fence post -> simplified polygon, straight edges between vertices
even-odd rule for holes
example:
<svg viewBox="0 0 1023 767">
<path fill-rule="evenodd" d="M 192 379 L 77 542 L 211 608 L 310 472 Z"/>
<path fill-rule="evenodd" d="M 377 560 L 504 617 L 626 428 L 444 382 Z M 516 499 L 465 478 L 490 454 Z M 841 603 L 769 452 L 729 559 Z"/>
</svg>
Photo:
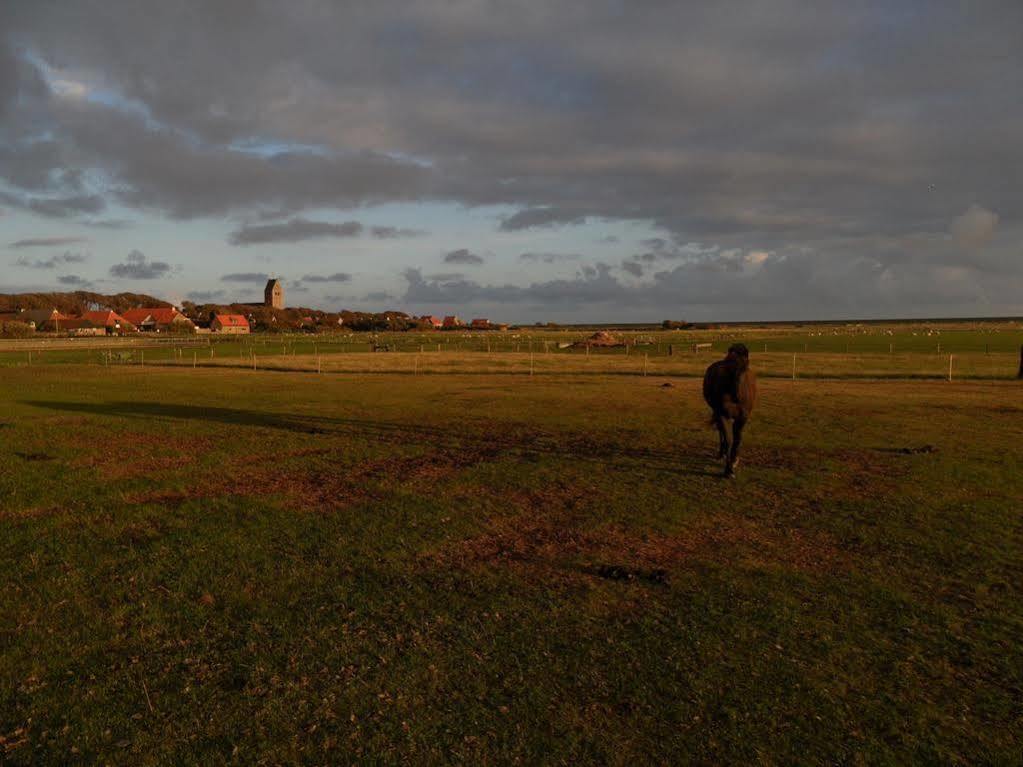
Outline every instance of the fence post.
<svg viewBox="0 0 1023 767">
<path fill-rule="evenodd" d="M 949 360 L 948 379 L 950 383 L 952 381 L 953 359 L 953 355 L 949 353 Z"/>
<path fill-rule="evenodd" d="M 530 350 L 530 376 L 533 376 L 534 371 L 533 366 L 534 359 L 532 350 Z"/>
<path fill-rule="evenodd" d="M 197 352 L 193 352 L 193 369 L 197 367 Z"/>
<path fill-rule="evenodd" d="M 793 353 L 792 360 L 792 380 L 796 380 L 796 353 Z"/>
<path fill-rule="evenodd" d="M 1023 379 L 1023 345 L 1021 345 L 1020 350 L 1020 362 L 1019 369 L 1017 377 L 1019 379 Z"/>
<path fill-rule="evenodd" d="M 644 378 L 647 374 L 648 353 L 644 353 L 644 357 L 643 374 Z"/>
</svg>

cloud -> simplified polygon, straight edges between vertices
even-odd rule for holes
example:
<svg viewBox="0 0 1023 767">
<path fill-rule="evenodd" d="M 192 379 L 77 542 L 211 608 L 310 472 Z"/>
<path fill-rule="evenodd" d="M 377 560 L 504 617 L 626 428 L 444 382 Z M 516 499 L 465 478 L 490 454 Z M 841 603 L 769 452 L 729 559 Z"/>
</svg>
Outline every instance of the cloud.
<svg viewBox="0 0 1023 767">
<path fill-rule="evenodd" d="M 28 198 L 23 203 L 29 210 L 39 215 L 52 218 L 65 218 L 84 213 L 99 213 L 105 208 L 106 204 L 102 197 L 95 195 L 80 195 L 68 197 L 46 198 Z"/>
<path fill-rule="evenodd" d="M 41 238 L 31 238 L 19 240 L 12 243 L 7 247 L 16 248 L 51 247 L 89 241 L 85 238 L 79 237 L 43 237 Z"/>
<path fill-rule="evenodd" d="M 349 273 L 338 272 L 331 275 L 303 275 L 302 280 L 306 282 L 316 283 L 339 282 L 347 282 L 351 281 L 352 277 Z M 294 285 L 289 288 L 294 290 Z"/>
<path fill-rule="evenodd" d="M 313 221 L 298 217 L 281 224 L 271 224 L 250 226 L 246 225 L 231 233 L 229 243 L 236 245 L 247 245 L 283 242 L 297 242 L 311 239 L 356 237 L 363 232 L 363 225 L 355 221 L 348 221 L 340 224 L 318 221 Z"/>
<path fill-rule="evenodd" d="M 579 254 L 573 253 L 540 253 L 529 252 L 520 254 L 519 259 L 523 261 L 536 263 L 540 262 L 550 264 L 561 262 L 578 261 L 583 257 Z"/>
<path fill-rule="evenodd" d="M 66 275 L 58 276 L 57 281 L 63 286 L 67 286 L 80 288 L 84 288 L 92 285 L 92 282 L 80 276 L 71 274 L 72 275 Z"/>
<path fill-rule="evenodd" d="M 964 248 L 972 249 L 981 247 L 990 242 L 994 235 L 999 221 L 999 216 L 995 213 L 973 203 L 962 215 L 953 220 L 951 232 L 956 242 Z"/>
<path fill-rule="evenodd" d="M 226 291 L 222 290 L 212 290 L 208 291 L 191 291 L 186 294 L 186 298 L 197 303 L 206 303 L 216 301 L 226 297 Z"/>
<path fill-rule="evenodd" d="M 168 263 L 160 261 L 148 261 L 144 255 L 138 250 L 133 250 L 128 255 L 125 262 L 111 266 L 109 272 L 112 277 L 135 280 L 148 280 L 157 279 L 168 275 L 171 271 L 171 267 Z"/>
<path fill-rule="evenodd" d="M 635 261 L 623 261 L 622 265 L 622 269 L 635 277 L 639 277 L 643 276 L 644 272 L 643 266 L 639 263 Z"/>
<path fill-rule="evenodd" d="M 367 5 L 354 14 L 340 4 L 295 2 L 285 24 L 270 3 L 246 3 L 244 13 L 170 0 L 140 15 L 132 0 L 107 0 L 102 14 L 76 4 L 19 3 L 3 14 L 0 65 L 0 205 L 13 212 L 79 220 L 110 204 L 148 216 L 184 218 L 233 215 L 279 227 L 265 232 L 239 227 L 239 239 L 283 236 L 290 220 L 344 215 L 366 206 L 427 203 L 455 211 L 510 210 L 497 225 L 505 234 L 594 240 L 593 220 L 659 232 L 678 248 L 642 247 L 619 271 L 629 285 L 681 267 L 693 283 L 725 288 L 749 267 L 773 276 L 797 263 L 809 273 L 771 287 L 779 313 L 830 297 L 836 279 L 857 279 L 882 291 L 857 297 L 857 306 L 889 311 L 889 295 L 915 296 L 905 312 L 926 306 L 908 280 L 949 297 L 951 274 L 971 285 L 969 298 L 1020 309 L 1015 281 L 1023 199 L 1013 168 L 1023 167 L 1023 104 L 1006 96 L 1023 64 L 1023 6 L 1016 0 L 956 4 L 932 13 L 895 13 L 889 4 L 821 0 L 810 15 L 798 0 L 662 3 L 624 13 L 622 3 L 532 5 L 494 0 Z M 725 252 L 776 254 L 756 265 L 724 256 L 688 257 L 681 250 L 690 241 Z M 518 249 L 573 249 L 579 245 L 535 245 Z M 540 228 L 575 225 L 586 229 L 553 233 Z M 68 93 L 101 93 L 103 97 L 67 98 Z M 257 218 L 268 209 L 283 221 Z"/>
<path fill-rule="evenodd" d="M 30 259 L 24 256 L 19 257 L 13 264 L 17 266 L 38 269 L 53 269 L 66 264 L 79 263 L 83 263 L 88 260 L 88 256 L 80 253 L 65 252 L 64 254 L 52 256 L 46 259 Z"/>
<path fill-rule="evenodd" d="M 134 224 L 131 220 L 123 219 L 104 219 L 102 220 L 83 220 L 76 222 L 83 225 L 95 228 L 113 230 L 122 230 L 130 227 Z"/>
<path fill-rule="evenodd" d="M 571 224 L 582 224 L 585 220 L 585 216 L 577 213 L 556 208 L 531 208 L 519 212 L 503 220 L 499 228 L 503 231 L 516 231 L 526 229 Z"/>
<path fill-rule="evenodd" d="M 421 236 L 427 233 L 423 230 L 406 228 L 402 228 L 391 226 L 373 226 L 369 229 L 373 237 L 379 239 L 391 239 L 412 238 Z"/>
<path fill-rule="evenodd" d="M 389 292 L 383 291 L 377 291 L 368 293 L 359 300 L 362 302 L 380 302 L 393 300 L 395 296 Z"/>
<path fill-rule="evenodd" d="M 484 263 L 484 259 L 464 248 L 448 252 L 443 259 L 444 263 L 470 265 L 480 265 Z"/>
<path fill-rule="evenodd" d="M 255 283 L 265 283 L 270 279 L 270 275 L 266 273 L 245 272 L 243 273 L 231 273 L 223 275 L 220 279 L 221 281 L 230 282 Z"/>
</svg>

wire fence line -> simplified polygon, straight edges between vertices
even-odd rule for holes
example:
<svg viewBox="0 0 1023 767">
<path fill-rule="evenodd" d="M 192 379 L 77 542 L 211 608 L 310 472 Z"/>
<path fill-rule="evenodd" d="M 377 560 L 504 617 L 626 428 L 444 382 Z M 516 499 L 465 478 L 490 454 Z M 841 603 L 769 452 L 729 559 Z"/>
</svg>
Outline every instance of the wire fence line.
<svg viewBox="0 0 1023 767">
<path fill-rule="evenodd" d="M 715 335 L 636 334 L 611 347 L 580 342 L 577 334 L 543 332 L 537 333 L 419 333 L 304 335 L 257 334 L 240 336 L 155 336 L 119 338 L 27 339 L 0 342 L 0 366 L 73 364 L 281 370 L 327 373 L 394 373 L 418 375 L 489 373 L 515 375 L 580 375 L 699 376 L 710 362 L 720 357 L 732 339 Z M 1019 368 L 1018 335 L 979 333 L 945 334 L 942 341 L 903 334 L 880 343 L 878 337 L 848 338 L 791 335 L 750 341 L 753 365 L 759 375 L 772 378 L 988 379 L 1015 378 Z"/>
<path fill-rule="evenodd" d="M 354 353 L 287 354 L 249 348 L 245 354 L 217 355 L 215 350 L 182 347 L 163 350 L 157 355 L 153 349 L 124 349 L 95 352 L 89 359 L 54 359 L 45 354 L 0 362 L 7 367 L 74 365 L 232 371 L 270 371 L 319 374 L 574 376 L 629 376 L 698 378 L 718 355 L 706 354 L 684 358 L 654 358 L 644 354 L 627 357 L 606 355 L 548 355 L 523 353 L 483 354 L 468 352 L 415 352 L 378 355 Z M 752 365 L 759 377 L 799 380 L 816 379 L 883 379 L 986 380 L 1015 379 L 1017 371 L 1016 358 L 1010 354 L 920 355 L 846 355 L 769 353 L 754 355 Z"/>
</svg>

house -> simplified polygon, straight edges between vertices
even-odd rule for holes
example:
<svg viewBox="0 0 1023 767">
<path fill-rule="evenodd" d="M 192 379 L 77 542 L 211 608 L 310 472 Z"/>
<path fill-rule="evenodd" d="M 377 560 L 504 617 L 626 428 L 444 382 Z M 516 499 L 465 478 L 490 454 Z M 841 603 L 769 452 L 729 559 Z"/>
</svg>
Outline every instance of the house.
<svg viewBox="0 0 1023 767">
<path fill-rule="evenodd" d="M 157 332 L 188 333 L 195 333 L 195 324 L 175 308 L 171 307 L 162 308 L 140 308 L 127 310 L 121 314 L 126 320 L 142 331 Z"/>
<path fill-rule="evenodd" d="M 81 317 L 69 317 L 59 322 L 60 331 L 68 335 L 77 337 L 94 336 L 105 336 L 107 332 L 105 327 L 88 319 Z"/>
<path fill-rule="evenodd" d="M 61 314 L 55 307 L 51 310 L 30 310 L 20 313 L 19 320 L 33 327 L 38 331 L 56 331 L 61 329 L 61 323 L 69 318 L 65 315 Z"/>
<path fill-rule="evenodd" d="M 451 315 L 449 316 L 445 316 L 442 325 L 443 328 L 448 329 L 463 327 L 464 325 L 463 321 L 457 316 Z"/>
<path fill-rule="evenodd" d="M 483 318 L 476 318 L 471 321 L 471 327 L 474 329 L 491 329 L 491 324 L 489 319 Z"/>
<path fill-rule="evenodd" d="M 111 310 L 84 311 L 81 318 L 90 322 L 95 326 L 105 328 L 107 335 L 119 335 L 127 333 L 136 332 L 135 326 L 117 313 Z"/>
<path fill-rule="evenodd" d="M 211 322 L 210 328 L 213 332 L 231 334 L 246 334 L 250 332 L 250 328 L 248 320 L 242 315 L 230 314 L 215 314 Z"/>
<path fill-rule="evenodd" d="M 427 315 L 420 318 L 423 321 L 431 326 L 435 329 L 442 328 L 444 323 L 442 319 L 436 316 L 431 315 Z"/>
</svg>

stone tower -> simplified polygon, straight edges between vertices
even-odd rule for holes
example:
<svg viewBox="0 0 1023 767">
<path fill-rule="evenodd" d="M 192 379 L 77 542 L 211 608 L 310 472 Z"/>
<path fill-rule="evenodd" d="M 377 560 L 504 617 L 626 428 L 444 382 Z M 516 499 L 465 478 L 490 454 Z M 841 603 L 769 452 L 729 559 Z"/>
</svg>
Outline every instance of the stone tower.
<svg viewBox="0 0 1023 767">
<path fill-rule="evenodd" d="M 282 282 L 278 279 L 270 279 L 267 283 L 264 292 L 264 304 L 275 309 L 284 309 L 284 292 Z"/>
</svg>

